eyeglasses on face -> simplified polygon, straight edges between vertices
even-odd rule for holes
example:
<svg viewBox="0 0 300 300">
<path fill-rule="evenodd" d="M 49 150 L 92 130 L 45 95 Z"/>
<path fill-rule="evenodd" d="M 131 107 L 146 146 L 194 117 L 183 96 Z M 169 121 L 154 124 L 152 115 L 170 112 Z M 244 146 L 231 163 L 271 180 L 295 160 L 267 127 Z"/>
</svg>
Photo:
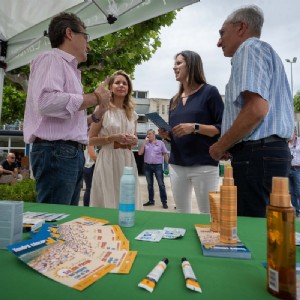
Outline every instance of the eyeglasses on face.
<svg viewBox="0 0 300 300">
<path fill-rule="evenodd" d="M 90 40 L 90 35 L 87 33 L 79 31 L 71 30 L 75 33 L 84 35 L 87 42 L 91 41 Z"/>
</svg>

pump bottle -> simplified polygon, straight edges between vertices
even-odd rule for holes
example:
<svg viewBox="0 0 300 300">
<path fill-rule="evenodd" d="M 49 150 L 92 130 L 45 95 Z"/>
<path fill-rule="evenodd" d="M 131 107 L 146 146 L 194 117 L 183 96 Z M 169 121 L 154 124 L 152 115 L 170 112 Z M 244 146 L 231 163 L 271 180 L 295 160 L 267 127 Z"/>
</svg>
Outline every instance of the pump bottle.
<svg viewBox="0 0 300 300">
<path fill-rule="evenodd" d="M 267 290 L 273 295 L 281 299 L 296 299 L 296 257 L 295 234 L 295 211 L 291 204 L 291 198 L 288 189 L 288 178 L 282 177 L 273 177 L 272 182 L 272 192 L 270 195 L 270 204 L 267 208 Z"/>
</svg>

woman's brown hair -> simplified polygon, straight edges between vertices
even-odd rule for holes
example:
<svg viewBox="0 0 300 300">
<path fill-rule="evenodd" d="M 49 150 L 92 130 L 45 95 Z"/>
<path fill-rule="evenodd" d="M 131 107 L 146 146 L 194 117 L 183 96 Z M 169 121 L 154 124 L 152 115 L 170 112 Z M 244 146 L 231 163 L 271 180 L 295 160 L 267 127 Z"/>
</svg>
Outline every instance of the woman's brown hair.
<svg viewBox="0 0 300 300">
<path fill-rule="evenodd" d="M 175 56 L 175 60 L 180 54 L 184 58 L 187 67 L 188 85 L 193 88 L 201 84 L 206 83 L 206 79 L 204 73 L 203 64 L 201 58 L 199 54 L 193 51 L 187 50 L 179 52 Z M 173 97 L 173 101 L 170 110 L 174 110 L 175 109 L 182 94 L 184 90 L 183 91 L 183 86 L 184 85 L 180 84 L 178 93 Z"/>
</svg>

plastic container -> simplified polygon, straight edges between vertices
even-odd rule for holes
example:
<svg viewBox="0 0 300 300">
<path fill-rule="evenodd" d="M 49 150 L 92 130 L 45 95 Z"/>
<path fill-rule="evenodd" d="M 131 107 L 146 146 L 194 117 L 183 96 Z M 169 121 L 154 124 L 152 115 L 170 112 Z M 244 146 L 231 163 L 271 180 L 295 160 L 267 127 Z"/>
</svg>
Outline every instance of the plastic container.
<svg viewBox="0 0 300 300">
<path fill-rule="evenodd" d="M 123 174 L 120 181 L 120 188 L 119 211 L 119 225 L 122 227 L 130 227 L 134 226 L 135 222 L 135 211 L 136 189 L 136 178 L 133 172 L 133 167 L 124 167 Z"/>
</svg>

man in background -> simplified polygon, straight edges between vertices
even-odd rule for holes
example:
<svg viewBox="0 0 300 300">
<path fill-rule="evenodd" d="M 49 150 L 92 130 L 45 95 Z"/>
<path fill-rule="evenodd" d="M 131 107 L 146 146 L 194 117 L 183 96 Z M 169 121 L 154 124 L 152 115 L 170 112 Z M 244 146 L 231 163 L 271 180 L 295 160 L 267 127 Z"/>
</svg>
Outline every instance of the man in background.
<svg viewBox="0 0 300 300">
<path fill-rule="evenodd" d="M 294 115 L 293 100 L 282 61 L 278 55 L 269 44 L 260 40 L 261 31 L 264 20 L 263 12 L 255 5 L 238 9 L 228 16 L 220 30 L 220 37 L 217 46 L 222 48 L 225 57 L 231 57 L 231 75 L 225 91 L 225 107 L 222 124 L 221 138 L 209 148 L 210 155 L 216 160 L 228 158 L 231 154 L 234 179 L 237 190 L 237 212 L 239 216 L 266 217 L 266 207 L 269 203 L 269 197 L 272 187 L 272 176 L 288 177 L 291 161 L 291 157 L 287 142 L 291 138 L 294 127 Z"/>
<path fill-rule="evenodd" d="M 294 132 L 294 134 L 292 138 L 289 142 L 288 144 L 290 149 L 292 158 L 290 171 L 289 172 L 289 191 L 291 195 L 291 202 L 295 209 L 297 218 L 300 214 L 300 140 L 298 137 L 297 133 L 297 129 L 295 127 Z"/>
<path fill-rule="evenodd" d="M 6 159 L 0 162 L 0 183 L 14 183 L 18 178 L 18 180 L 22 180 L 22 176 L 19 174 L 18 173 L 18 169 L 16 161 L 16 157 L 14 153 L 8 153 Z"/>
<path fill-rule="evenodd" d="M 53 49 L 40 55 L 31 62 L 29 84 L 25 111 L 24 126 L 24 139 L 26 143 L 33 143 L 30 157 L 33 174 L 36 180 L 37 201 L 43 203 L 78 205 L 82 183 L 84 160 L 84 150 L 88 142 L 88 122 L 99 122 L 102 115 L 107 108 L 111 93 L 106 89 L 104 84 L 100 84 L 94 92 L 89 94 L 84 94 L 81 82 L 81 74 L 78 68 L 78 64 L 87 60 L 87 55 L 90 48 L 88 42 L 89 38 L 84 23 L 74 14 L 64 12 L 54 17 L 49 24 L 48 35 Z M 86 109 L 98 105 L 99 109 L 87 119 Z"/>
<path fill-rule="evenodd" d="M 159 187 L 160 198 L 164 209 L 168 209 L 167 200 L 167 196 L 164 181 L 164 173 L 162 165 L 164 161 L 168 164 L 168 153 L 165 144 L 161 140 L 157 140 L 155 136 L 155 131 L 151 129 L 147 130 L 147 135 L 142 145 L 139 150 L 138 155 L 144 155 L 144 170 L 147 182 L 149 201 L 142 206 L 151 206 L 155 204 L 154 195 L 153 178 L 154 174 Z"/>
</svg>

